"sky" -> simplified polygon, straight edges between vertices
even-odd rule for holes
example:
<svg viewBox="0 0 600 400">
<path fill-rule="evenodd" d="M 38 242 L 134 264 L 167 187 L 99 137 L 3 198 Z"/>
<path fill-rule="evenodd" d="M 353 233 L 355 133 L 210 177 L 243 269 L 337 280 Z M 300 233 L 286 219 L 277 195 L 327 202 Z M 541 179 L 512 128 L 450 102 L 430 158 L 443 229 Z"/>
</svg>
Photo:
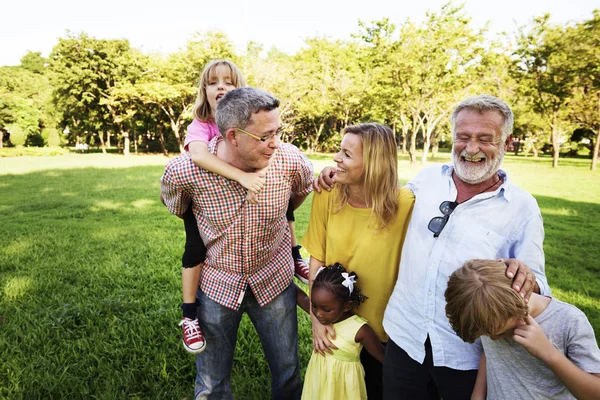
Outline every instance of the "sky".
<svg viewBox="0 0 600 400">
<path fill-rule="evenodd" d="M 240 53 L 244 50 L 248 41 L 260 42 L 267 50 L 274 46 L 291 55 L 303 46 L 305 39 L 318 36 L 333 39 L 349 40 L 359 30 L 358 21 L 369 22 L 387 18 L 398 26 L 408 19 L 417 22 L 423 21 L 427 11 L 439 11 L 446 0 L 299 0 L 295 1 L 255 0 L 222 0 L 210 2 L 203 0 L 144 0 L 108 0 L 96 1 L 74 0 L 4 0 L 0 8 L 3 17 L 0 23 L 0 65 L 17 65 L 28 50 L 40 52 L 47 57 L 60 37 L 65 37 L 67 29 L 75 33 L 83 32 L 98 39 L 129 39 L 132 46 L 146 52 L 156 52 L 167 54 L 178 51 L 196 32 L 221 31 L 231 39 Z M 452 2 L 456 5 L 464 4 L 466 14 L 472 18 L 472 28 L 479 29 L 489 21 L 490 35 L 504 31 L 514 32 L 517 26 L 524 25 L 534 17 L 547 13 L 551 13 L 551 22 L 559 24 L 590 19 L 595 8 L 600 9 L 600 0 L 468 0 Z"/>
</svg>

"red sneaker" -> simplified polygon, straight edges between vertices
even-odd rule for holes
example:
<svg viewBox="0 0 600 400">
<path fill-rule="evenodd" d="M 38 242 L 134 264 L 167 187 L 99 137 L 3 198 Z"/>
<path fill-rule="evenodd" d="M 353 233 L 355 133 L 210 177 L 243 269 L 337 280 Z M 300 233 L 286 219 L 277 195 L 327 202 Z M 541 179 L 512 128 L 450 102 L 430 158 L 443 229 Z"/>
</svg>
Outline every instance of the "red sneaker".
<svg viewBox="0 0 600 400">
<path fill-rule="evenodd" d="M 301 258 L 294 258 L 295 272 L 295 276 L 301 281 L 306 284 L 308 284 L 309 276 L 309 268 L 306 262 Z"/>
<path fill-rule="evenodd" d="M 197 319 L 184 318 L 179 324 L 179 326 L 182 326 L 183 332 L 183 336 L 182 340 L 184 347 L 188 352 L 194 354 L 198 354 L 205 350 L 206 342 L 203 333 L 200 327 Z"/>
</svg>

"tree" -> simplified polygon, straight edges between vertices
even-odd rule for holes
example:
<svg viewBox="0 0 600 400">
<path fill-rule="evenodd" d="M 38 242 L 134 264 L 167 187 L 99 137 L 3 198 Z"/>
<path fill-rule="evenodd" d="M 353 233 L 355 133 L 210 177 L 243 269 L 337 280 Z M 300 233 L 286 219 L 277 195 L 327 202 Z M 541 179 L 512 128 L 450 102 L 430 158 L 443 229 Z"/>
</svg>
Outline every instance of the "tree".
<svg viewBox="0 0 600 400">
<path fill-rule="evenodd" d="M 575 75 L 567 49 L 571 44 L 569 40 L 571 28 L 567 28 L 559 26 L 549 26 L 549 13 L 534 20 L 532 25 L 529 29 L 521 28 L 518 38 L 518 48 L 516 49 L 515 72 L 520 84 L 519 88 L 521 92 L 531 103 L 533 110 L 539 114 L 551 130 L 551 141 L 553 149 L 553 167 L 558 167 L 558 163 L 561 143 L 565 140 L 565 134 L 569 128 L 567 116 L 567 106 L 572 97 Z"/>
<path fill-rule="evenodd" d="M 306 141 L 306 148 L 310 151 L 332 149 L 339 138 L 338 134 L 347 124 L 355 122 L 360 118 L 363 105 L 361 101 L 362 97 L 363 85 L 357 77 L 362 76 L 358 64 L 356 56 L 358 50 L 355 44 L 339 41 L 331 42 L 324 38 L 315 38 L 306 40 L 306 47 L 294 56 L 293 60 L 295 67 L 294 75 L 300 88 L 294 91 L 299 94 L 295 108 L 294 123 L 300 132 L 304 132 Z"/>
<path fill-rule="evenodd" d="M 574 64 L 576 84 L 572 101 L 570 105 L 571 111 L 569 115 L 573 122 L 584 128 L 575 131 L 575 134 L 590 133 L 587 137 L 591 142 L 590 151 L 592 160 L 591 165 L 592 170 L 596 169 L 600 150 L 600 9 L 594 11 L 593 18 L 577 25 L 571 32 L 570 44 L 569 49 L 571 53 L 570 62 Z"/>
<path fill-rule="evenodd" d="M 417 76 L 416 94 L 420 105 L 420 117 L 424 140 L 422 162 L 427 162 L 428 152 L 437 134 L 437 128 L 441 121 L 445 121 L 457 101 L 470 91 L 470 87 L 474 81 L 471 75 L 480 59 L 483 51 L 483 31 L 475 32 L 469 27 L 470 19 L 464 13 L 463 6 L 456 7 L 447 2 L 442 8 L 439 14 L 428 12 L 425 24 L 416 32 L 421 41 L 415 52 L 421 66 Z"/>
<path fill-rule="evenodd" d="M 44 73 L 44 71 L 47 61 L 48 60 L 41 56 L 41 52 L 34 52 L 28 51 L 26 55 L 21 58 L 20 62 L 22 68 L 31 72 L 35 73 L 40 74 Z"/>
<path fill-rule="evenodd" d="M 47 77 L 41 73 L 34 73 L 20 66 L 14 67 L 0 67 L 0 128 L 7 129 L 13 132 L 12 140 L 17 144 L 36 145 L 43 145 L 42 129 L 52 121 L 52 113 L 48 106 L 50 95 L 50 90 Z"/>
<path fill-rule="evenodd" d="M 110 132 L 117 131 L 124 142 L 123 150 L 125 155 L 129 154 L 128 137 L 128 121 L 127 116 L 131 114 L 126 101 L 115 96 L 113 92 L 117 87 L 134 83 L 142 75 L 143 67 L 140 63 L 141 57 L 137 56 L 127 40 L 101 40 L 90 37 L 83 33 L 76 35 L 68 33 L 67 38 L 61 38 L 50 55 L 50 66 L 53 85 L 55 103 L 62 114 L 62 125 L 70 127 L 78 142 L 83 135 L 88 142 L 92 134 L 98 132 L 102 144 L 104 144 L 104 133 L 110 141 Z"/>
<path fill-rule="evenodd" d="M 470 19 L 465 16 L 462 6 L 456 7 L 449 3 L 444 5 L 439 13 L 428 12 L 426 20 L 421 26 L 408 21 L 401 26 L 398 40 L 391 39 L 395 28 L 386 19 L 374 22 L 370 27 L 362 25 L 363 31 L 360 36 L 370 49 L 368 58 L 374 60 L 373 77 L 375 82 L 372 92 L 376 92 L 376 107 L 381 107 L 377 113 L 387 115 L 387 120 L 395 127 L 398 123 L 402 128 L 402 136 L 408 136 L 409 144 L 409 157 L 412 164 L 416 161 L 416 144 L 418 131 L 422 132 L 423 142 L 423 154 L 421 162 L 426 163 L 430 146 L 437 146 L 438 125 L 445 120 L 457 100 L 467 92 L 475 80 L 471 78 L 482 54 L 482 32 L 473 32 L 469 27 Z"/>
</svg>

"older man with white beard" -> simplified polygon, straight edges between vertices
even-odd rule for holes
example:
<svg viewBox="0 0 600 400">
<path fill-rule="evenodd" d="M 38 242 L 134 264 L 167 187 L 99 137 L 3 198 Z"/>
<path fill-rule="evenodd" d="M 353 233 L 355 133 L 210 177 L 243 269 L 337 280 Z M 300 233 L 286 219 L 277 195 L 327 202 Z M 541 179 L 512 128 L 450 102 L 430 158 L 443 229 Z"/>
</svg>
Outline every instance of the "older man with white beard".
<svg viewBox="0 0 600 400">
<path fill-rule="evenodd" d="M 453 164 L 426 168 L 406 185 L 416 194 L 416 201 L 402 252 L 399 276 L 385 312 L 383 325 L 390 338 L 387 346 L 384 367 L 384 399 L 469 399 L 473 389 L 481 352 L 480 343 L 471 344 L 463 342 L 452 329 L 445 314 L 445 292 L 450 274 L 471 258 L 507 259 L 507 276 L 514 279 L 513 288 L 527 299 L 532 290 L 547 295 L 551 293 L 544 274 L 543 227 L 539 206 L 531 195 L 511 183 L 507 174 L 499 169 L 503 159 L 506 144 L 512 131 L 514 116 L 507 104 L 492 96 L 481 95 L 463 100 L 452 113 Z"/>
</svg>

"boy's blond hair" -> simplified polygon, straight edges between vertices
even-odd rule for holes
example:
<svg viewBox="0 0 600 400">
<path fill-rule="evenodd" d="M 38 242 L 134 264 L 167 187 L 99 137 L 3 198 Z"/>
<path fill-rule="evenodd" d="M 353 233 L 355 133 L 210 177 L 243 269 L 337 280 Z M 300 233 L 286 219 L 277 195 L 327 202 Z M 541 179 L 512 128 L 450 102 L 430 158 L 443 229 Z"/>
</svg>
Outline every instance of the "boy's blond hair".
<svg viewBox="0 0 600 400">
<path fill-rule="evenodd" d="M 450 276 L 445 294 L 446 303 L 446 314 L 452 327 L 465 342 L 473 343 L 477 338 L 483 335 L 497 334 L 511 318 L 519 317 L 526 318 L 528 312 L 527 303 L 511 288 L 512 280 L 506 277 L 506 265 L 502 262 L 491 260 L 473 259 L 467 261 Z"/>
</svg>

